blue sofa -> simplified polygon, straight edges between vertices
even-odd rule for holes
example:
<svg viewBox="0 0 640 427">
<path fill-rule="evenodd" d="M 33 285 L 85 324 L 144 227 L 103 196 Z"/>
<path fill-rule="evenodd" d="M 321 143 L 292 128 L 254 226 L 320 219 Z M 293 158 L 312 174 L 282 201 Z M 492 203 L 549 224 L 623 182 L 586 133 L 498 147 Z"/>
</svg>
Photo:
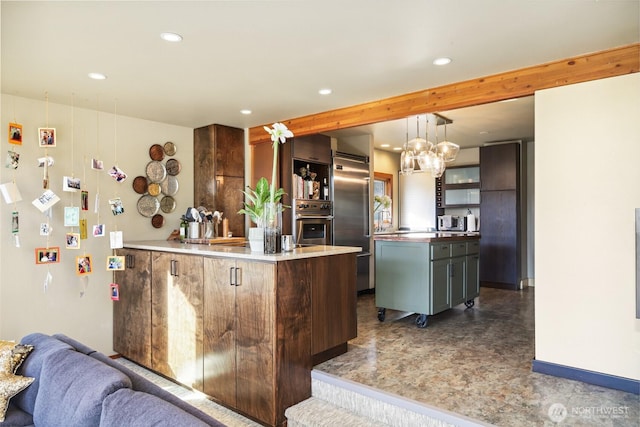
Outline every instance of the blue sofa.
<svg viewBox="0 0 640 427">
<path fill-rule="evenodd" d="M 172 426 L 225 426 L 218 421 L 108 357 L 62 334 L 51 336 L 35 332 L 21 339 L 22 344 L 35 346 L 20 368 L 17 374 L 35 379 L 31 385 L 11 399 L 4 423 L 0 423 L 0 427 L 15 426 L 115 427 Z"/>
</svg>

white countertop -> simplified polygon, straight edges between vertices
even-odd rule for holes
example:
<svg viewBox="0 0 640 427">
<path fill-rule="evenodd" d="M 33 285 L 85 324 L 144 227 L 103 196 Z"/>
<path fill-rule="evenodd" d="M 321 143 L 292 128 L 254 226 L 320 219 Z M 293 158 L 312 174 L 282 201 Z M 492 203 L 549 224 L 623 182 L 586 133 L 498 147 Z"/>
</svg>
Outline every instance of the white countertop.
<svg viewBox="0 0 640 427">
<path fill-rule="evenodd" d="M 252 252 L 249 247 L 217 244 L 198 244 L 182 243 L 178 241 L 174 241 L 152 240 L 153 241 L 132 241 L 123 243 L 125 248 L 180 253 L 195 255 L 224 257 L 277 262 L 298 259 L 353 253 L 361 252 L 362 248 L 358 247 L 342 246 L 332 246 L 316 245 L 297 248 L 289 252 L 283 252 L 276 254 L 265 254 L 261 252 Z"/>
</svg>

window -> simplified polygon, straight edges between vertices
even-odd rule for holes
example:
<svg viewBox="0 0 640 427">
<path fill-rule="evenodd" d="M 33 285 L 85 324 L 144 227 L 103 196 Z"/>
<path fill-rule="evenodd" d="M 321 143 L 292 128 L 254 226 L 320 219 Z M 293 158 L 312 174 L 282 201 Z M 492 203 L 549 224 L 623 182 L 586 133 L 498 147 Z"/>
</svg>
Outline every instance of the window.
<svg viewBox="0 0 640 427">
<path fill-rule="evenodd" d="M 392 223 L 392 203 L 387 207 L 382 206 L 377 202 L 375 202 L 376 198 L 387 195 L 392 202 L 393 175 L 379 172 L 374 172 L 374 226 L 376 231 L 381 231 L 391 227 Z"/>
</svg>

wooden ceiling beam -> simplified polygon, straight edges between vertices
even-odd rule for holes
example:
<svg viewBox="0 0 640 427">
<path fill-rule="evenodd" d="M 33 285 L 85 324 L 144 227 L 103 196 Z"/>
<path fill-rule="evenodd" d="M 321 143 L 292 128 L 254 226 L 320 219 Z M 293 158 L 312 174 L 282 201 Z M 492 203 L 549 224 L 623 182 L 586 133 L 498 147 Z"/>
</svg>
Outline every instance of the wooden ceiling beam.
<svg viewBox="0 0 640 427">
<path fill-rule="evenodd" d="M 282 121 L 297 136 L 319 133 L 407 117 L 413 115 L 437 112 L 483 104 L 514 98 L 533 95 L 535 91 L 544 89 L 639 72 L 640 68 L 640 42 L 630 45 L 493 75 L 437 87 L 366 103 Z M 255 144 L 268 141 L 269 137 L 261 125 L 249 129 L 249 144 Z"/>
</svg>

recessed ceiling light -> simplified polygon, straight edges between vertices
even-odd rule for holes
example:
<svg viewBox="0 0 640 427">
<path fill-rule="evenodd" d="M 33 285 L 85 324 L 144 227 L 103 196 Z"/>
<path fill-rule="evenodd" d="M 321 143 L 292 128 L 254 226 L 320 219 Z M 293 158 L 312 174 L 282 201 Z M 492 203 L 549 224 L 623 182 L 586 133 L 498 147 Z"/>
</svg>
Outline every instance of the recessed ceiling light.
<svg viewBox="0 0 640 427">
<path fill-rule="evenodd" d="M 449 64 L 452 60 L 450 58 L 446 57 L 442 57 L 440 58 L 436 58 L 433 62 L 434 65 L 438 65 L 440 66 Z"/>
<path fill-rule="evenodd" d="M 390 147 L 390 144 L 381 144 L 381 145 L 382 148 L 386 148 Z"/>
<path fill-rule="evenodd" d="M 489 131 L 480 131 L 479 134 L 481 135 L 485 135 L 489 134 Z"/>
<path fill-rule="evenodd" d="M 104 80 L 108 77 L 104 74 L 95 72 L 92 72 L 88 74 L 88 77 L 95 80 Z"/>
<path fill-rule="evenodd" d="M 160 37 L 164 40 L 170 42 L 179 42 L 183 40 L 182 36 L 176 33 L 166 32 L 160 33 Z"/>
<path fill-rule="evenodd" d="M 402 149 L 402 147 L 394 147 L 393 150 L 396 151 L 401 151 Z"/>
<path fill-rule="evenodd" d="M 328 95 L 332 93 L 332 90 L 328 88 L 323 88 L 318 91 L 319 94 L 324 95 Z"/>
<path fill-rule="evenodd" d="M 252 110 L 248 109 L 243 109 L 239 111 L 241 112 L 240 113 L 244 115 L 248 115 L 252 114 Z"/>
</svg>

